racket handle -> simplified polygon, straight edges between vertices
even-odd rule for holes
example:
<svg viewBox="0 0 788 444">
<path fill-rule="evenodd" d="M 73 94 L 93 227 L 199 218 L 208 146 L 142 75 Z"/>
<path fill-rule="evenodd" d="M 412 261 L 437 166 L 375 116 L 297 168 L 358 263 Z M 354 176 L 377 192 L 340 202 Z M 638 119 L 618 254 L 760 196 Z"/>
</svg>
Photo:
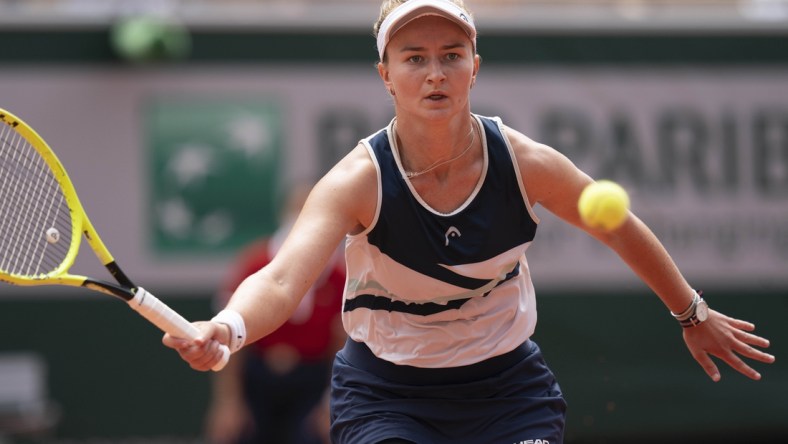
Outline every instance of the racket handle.
<svg viewBox="0 0 788 444">
<path fill-rule="evenodd" d="M 199 329 L 192 324 L 153 295 L 139 286 L 133 299 L 128 302 L 129 306 L 163 331 L 175 337 L 185 339 L 193 340 L 199 337 L 200 333 Z M 212 369 L 214 371 L 219 371 L 225 366 L 229 359 L 230 355 L 229 347 L 221 344 L 222 358 Z"/>
</svg>

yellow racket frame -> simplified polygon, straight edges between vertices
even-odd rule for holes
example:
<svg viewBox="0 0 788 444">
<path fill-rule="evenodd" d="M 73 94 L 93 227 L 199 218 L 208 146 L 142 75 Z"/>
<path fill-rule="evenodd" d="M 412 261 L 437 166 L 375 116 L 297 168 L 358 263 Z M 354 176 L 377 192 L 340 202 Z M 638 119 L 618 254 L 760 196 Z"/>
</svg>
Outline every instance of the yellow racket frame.
<svg viewBox="0 0 788 444">
<path fill-rule="evenodd" d="M 41 136 L 21 119 L 0 107 L 0 121 L 11 128 L 26 140 L 41 156 L 50 168 L 64 195 L 69 209 L 72 225 L 71 242 L 65 258 L 57 268 L 47 273 L 31 276 L 0 272 L 0 281 L 5 281 L 12 284 L 28 286 L 57 284 L 81 287 L 89 279 L 85 276 L 69 274 L 69 270 L 78 254 L 83 234 L 103 265 L 111 263 L 114 259 L 100 238 L 86 214 L 80 202 L 73 185 L 64 167 L 50 147 Z"/>
<path fill-rule="evenodd" d="M 72 225 L 70 244 L 64 259 L 55 270 L 34 276 L 30 276 L 0 272 L 0 280 L 16 285 L 28 286 L 53 284 L 88 288 L 124 299 L 129 306 L 162 330 L 176 337 L 186 338 L 194 340 L 200 336 L 200 330 L 154 296 L 140 287 L 135 287 L 117 265 L 88 218 L 65 169 L 50 147 L 39 134 L 23 121 L 13 114 L 0 108 L 0 120 L 29 142 L 42 157 L 50 168 L 63 193 L 69 209 Z M 73 275 L 68 272 L 78 254 L 83 234 L 101 262 L 115 278 L 120 286 L 78 275 Z M 221 345 L 222 356 L 212 369 L 217 371 L 224 367 L 230 356 L 230 352 L 226 345 Z"/>
</svg>

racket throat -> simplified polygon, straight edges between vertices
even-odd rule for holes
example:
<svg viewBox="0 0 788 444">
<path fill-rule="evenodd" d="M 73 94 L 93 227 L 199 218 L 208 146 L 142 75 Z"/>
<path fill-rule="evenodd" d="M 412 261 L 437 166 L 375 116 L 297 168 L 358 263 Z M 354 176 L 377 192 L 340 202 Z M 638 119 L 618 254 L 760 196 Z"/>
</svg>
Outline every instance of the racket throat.
<svg viewBox="0 0 788 444">
<path fill-rule="evenodd" d="M 122 287 L 131 288 L 136 288 L 136 287 L 120 268 L 115 261 L 113 261 L 104 265 L 110 273 L 115 279 Z"/>
<path fill-rule="evenodd" d="M 82 284 L 82 287 L 120 298 L 124 301 L 128 301 L 133 299 L 134 295 L 131 290 L 122 287 L 108 282 L 90 279 L 91 278 L 86 278 Z"/>
<path fill-rule="evenodd" d="M 134 298 L 134 291 L 136 287 L 120 268 L 114 260 L 105 264 L 107 270 L 114 277 L 118 284 L 86 278 L 81 286 L 94 290 L 117 297 L 127 302 Z"/>
</svg>

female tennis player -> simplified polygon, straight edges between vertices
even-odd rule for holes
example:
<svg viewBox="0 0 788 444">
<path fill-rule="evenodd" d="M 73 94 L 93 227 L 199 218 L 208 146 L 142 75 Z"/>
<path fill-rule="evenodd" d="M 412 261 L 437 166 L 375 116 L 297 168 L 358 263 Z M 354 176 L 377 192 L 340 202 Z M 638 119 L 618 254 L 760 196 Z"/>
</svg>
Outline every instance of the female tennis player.
<svg viewBox="0 0 788 444">
<path fill-rule="evenodd" d="M 654 234 L 633 214 L 615 231 L 603 232 L 582 225 L 576 205 L 581 192 L 593 180 L 558 151 L 534 141 L 496 119 L 472 114 L 468 95 L 479 74 L 480 58 L 476 51 L 476 27 L 462 0 L 385 0 L 374 28 L 379 55 L 378 72 L 392 99 L 396 116 L 388 126 L 364 139 L 315 186 L 295 226 L 273 262 L 243 282 L 214 322 L 197 323 L 205 337 L 193 342 L 165 336 L 162 342 L 175 349 L 194 369 L 207 370 L 219 360 L 218 342 L 235 349 L 270 333 L 287 320 L 343 238 L 346 243 L 347 278 L 343 304 L 343 322 L 350 339 L 334 360 L 332 388 L 332 440 L 336 443 L 561 443 L 566 407 L 560 388 L 532 337 L 536 323 L 535 296 L 525 255 L 539 224 L 533 208 L 538 204 L 607 245 L 651 288 L 684 327 L 684 340 L 692 355 L 714 381 L 721 377 L 712 355 L 753 380 L 761 377 L 742 357 L 770 364 L 775 358 L 755 347 L 768 347 L 768 340 L 752 334 L 754 325 L 713 311 L 685 279 Z"/>
</svg>

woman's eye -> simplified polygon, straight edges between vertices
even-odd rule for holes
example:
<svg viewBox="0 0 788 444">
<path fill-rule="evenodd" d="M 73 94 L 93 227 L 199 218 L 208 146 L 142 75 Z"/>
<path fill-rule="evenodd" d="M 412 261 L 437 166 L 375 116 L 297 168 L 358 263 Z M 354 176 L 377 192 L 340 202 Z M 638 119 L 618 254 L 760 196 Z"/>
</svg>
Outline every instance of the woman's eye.
<svg viewBox="0 0 788 444">
<path fill-rule="evenodd" d="M 409 59 L 410 62 L 414 63 L 418 63 L 422 61 L 424 57 L 416 55 L 415 56 L 411 56 Z"/>
</svg>

